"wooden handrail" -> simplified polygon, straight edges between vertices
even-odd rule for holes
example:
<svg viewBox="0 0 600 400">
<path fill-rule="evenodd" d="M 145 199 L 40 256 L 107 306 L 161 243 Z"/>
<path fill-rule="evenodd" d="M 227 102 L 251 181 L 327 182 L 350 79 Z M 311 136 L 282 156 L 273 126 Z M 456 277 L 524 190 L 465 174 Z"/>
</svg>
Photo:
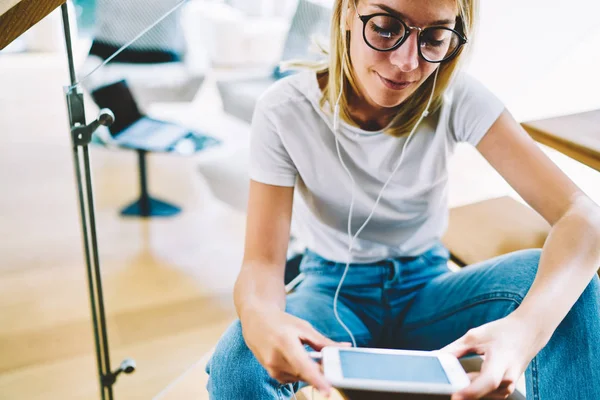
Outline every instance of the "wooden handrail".
<svg viewBox="0 0 600 400">
<path fill-rule="evenodd" d="M 4 48 L 9 44 L 55 9 L 67 1 L 65 0 L 0 0 L 0 50 Z"/>
<path fill-rule="evenodd" d="M 591 111 L 522 123 L 523 127 L 536 141 L 553 148 L 574 159 L 600 172 L 600 142 L 598 138 L 600 137 L 600 109 Z"/>
</svg>

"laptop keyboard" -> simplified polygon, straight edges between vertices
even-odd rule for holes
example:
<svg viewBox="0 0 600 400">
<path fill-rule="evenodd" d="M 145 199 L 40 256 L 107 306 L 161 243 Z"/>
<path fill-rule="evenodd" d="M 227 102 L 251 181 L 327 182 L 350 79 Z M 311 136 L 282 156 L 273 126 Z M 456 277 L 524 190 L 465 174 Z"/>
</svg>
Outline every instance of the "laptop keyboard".
<svg viewBox="0 0 600 400">
<path fill-rule="evenodd" d="M 138 149 L 153 151 L 164 151 L 168 150 L 180 139 L 188 135 L 191 132 L 187 129 L 172 123 L 154 120 L 147 118 L 142 118 L 124 130 L 114 138 L 119 145 Z"/>
</svg>

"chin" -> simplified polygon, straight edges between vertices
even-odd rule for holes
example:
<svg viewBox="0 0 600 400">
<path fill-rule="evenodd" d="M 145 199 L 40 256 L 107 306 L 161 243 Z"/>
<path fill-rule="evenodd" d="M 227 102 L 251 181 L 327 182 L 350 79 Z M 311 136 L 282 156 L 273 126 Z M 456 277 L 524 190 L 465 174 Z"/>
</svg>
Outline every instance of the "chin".
<svg viewBox="0 0 600 400">
<path fill-rule="evenodd" d="M 395 94 L 390 94 L 389 91 L 384 88 L 382 89 L 378 88 L 375 92 L 374 90 L 371 96 L 370 96 L 374 103 L 381 107 L 386 108 L 390 108 L 397 107 L 405 101 L 408 96 Z"/>
<path fill-rule="evenodd" d="M 391 108 L 396 107 L 403 103 L 412 93 L 412 90 L 409 94 L 404 91 L 398 91 L 392 90 L 383 85 L 377 77 L 377 81 L 371 83 L 371 87 L 367 91 L 372 102 L 380 107 L 387 108 Z"/>
</svg>

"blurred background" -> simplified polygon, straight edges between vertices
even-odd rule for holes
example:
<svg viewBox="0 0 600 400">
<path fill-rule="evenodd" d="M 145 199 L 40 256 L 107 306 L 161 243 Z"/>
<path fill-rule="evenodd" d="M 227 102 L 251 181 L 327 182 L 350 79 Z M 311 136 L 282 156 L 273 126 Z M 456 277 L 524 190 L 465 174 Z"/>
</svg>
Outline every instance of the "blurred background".
<svg viewBox="0 0 600 400">
<path fill-rule="evenodd" d="M 114 129 L 100 128 L 91 146 L 98 238 L 108 321 L 108 335 L 113 367 L 127 356 L 137 360 L 137 372 L 119 378 L 114 390 L 117 399 L 206 398 L 204 364 L 220 335 L 235 317 L 231 294 L 242 256 L 248 180 L 248 133 L 255 101 L 270 85 L 287 74 L 277 66 L 284 60 L 320 58 L 311 42 L 327 42 L 332 0 L 78 0 L 69 2 L 77 76 L 85 96 L 87 121 L 95 119 L 101 106 L 114 109 L 118 121 L 131 117 L 131 125 Z M 0 199 L 0 372 L 0 399 L 90 399 L 99 397 L 93 340 L 64 88 L 70 84 L 60 10 L 56 10 L 0 52 L 0 185 L 4 194 Z M 466 69 L 494 92 L 520 122 L 600 109 L 600 25 L 597 20 L 600 4 L 593 0 L 502 0 L 482 0 L 480 22 Z M 472 147 L 460 145 L 451 166 L 451 208 L 504 195 L 523 201 Z M 600 180 L 598 172 L 546 146 L 539 145 L 593 199 L 600 202 Z M 142 122 L 175 136 L 170 141 L 149 133 L 137 142 L 122 142 L 123 132 L 141 131 Z M 139 202 L 150 198 L 161 205 L 145 216 Z M 120 47 L 130 43 L 129 47 L 104 64 Z M 118 109 L 127 100 L 129 109 Z"/>
</svg>

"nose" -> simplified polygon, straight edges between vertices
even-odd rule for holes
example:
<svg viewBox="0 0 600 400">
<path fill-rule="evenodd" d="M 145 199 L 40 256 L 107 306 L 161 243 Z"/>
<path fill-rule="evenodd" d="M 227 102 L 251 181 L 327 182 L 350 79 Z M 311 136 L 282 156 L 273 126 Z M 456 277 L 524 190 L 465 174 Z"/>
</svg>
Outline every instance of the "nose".
<svg viewBox="0 0 600 400">
<path fill-rule="evenodd" d="M 390 56 L 392 64 L 396 65 L 402 72 L 409 72 L 415 70 L 419 65 L 419 58 L 417 46 L 418 46 L 418 35 L 414 31 L 400 47 L 392 51 Z"/>
</svg>

